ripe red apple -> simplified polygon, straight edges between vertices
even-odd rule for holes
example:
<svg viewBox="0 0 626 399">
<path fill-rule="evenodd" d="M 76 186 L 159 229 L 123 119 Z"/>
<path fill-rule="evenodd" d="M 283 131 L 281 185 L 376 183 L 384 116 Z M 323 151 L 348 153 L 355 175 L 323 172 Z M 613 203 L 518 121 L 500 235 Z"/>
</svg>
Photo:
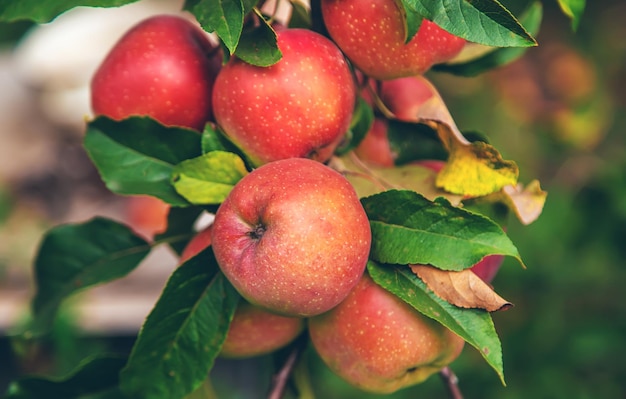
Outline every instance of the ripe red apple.
<svg viewBox="0 0 626 399">
<path fill-rule="evenodd" d="M 242 296 L 252 303 L 277 313 L 292 316 L 311 316 L 325 312 L 340 303 L 361 278 L 368 258 L 371 241 L 370 225 L 364 210 L 352 186 L 342 175 L 321 163 L 303 158 L 291 158 L 266 164 L 256 169 L 239 181 L 217 211 L 213 225 L 212 239 L 215 256 L 223 272 Z"/>
<path fill-rule="evenodd" d="M 487 255 L 480 261 L 471 267 L 470 271 L 471 270 L 486 283 L 490 283 L 495 278 L 504 259 L 503 255 Z"/>
<path fill-rule="evenodd" d="M 285 346 L 294 340 L 304 330 L 304 319 L 297 317 L 288 317 L 275 314 L 241 300 L 236 310 L 220 353 L 220 357 L 231 358 L 245 358 L 267 354 L 275 351 Z"/>
<path fill-rule="evenodd" d="M 246 358 L 270 353 L 285 346 L 296 338 L 304 328 L 304 319 L 277 315 L 243 301 L 240 301 L 235 312 L 220 353 L 220 357 L 237 358 Z M 180 258 L 180 263 L 187 261 L 211 245 L 211 234 L 212 226 L 208 226 L 196 234 L 185 247 Z"/>
<path fill-rule="evenodd" d="M 194 235 L 184 248 L 180 256 L 179 262 L 182 264 L 193 257 L 198 254 L 211 245 L 211 235 L 212 225 L 209 225 Z"/>
<path fill-rule="evenodd" d="M 319 34 L 306 29 L 282 29 L 277 32 L 278 46 L 284 56 L 277 64 L 267 67 L 252 66 L 234 56 L 222 69 L 214 83 L 213 104 L 216 121 L 231 140 L 244 151 L 256 166 L 272 161 L 294 157 L 305 157 L 324 162 L 330 157 L 349 128 L 355 102 L 355 86 L 350 69 L 342 53 L 331 41 Z"/>
<path fill-rule="evenodd" d="M 380 86 L 379 94 L 380 98 L 385 105 L 394 115 L 398 120 L 408 122 L 416 122 L 420 113 L 420 109 L 435 93 L 432 85 L 424 76 L 413 76 L 383 81 Z"/>
<path fill-rule="evenodd" d="M 168 221 L 167 221 L 170 205 L 159 199 L 151 196 L 143 195 L 135 195 L 127 197 L 125 212 L 125 219 L 129 226 L 138 234 L 149 240 L 153 239 L 155 235 L 166 231 Z"/>
<path fill-rule="evenodd" d="M 405 24 L 402 13 L 395 0 L 321 0 L 322 15 L 329 34 L 355 66 L 367 75 L 376 79 L 383 80 L 422 74 L 435 64 L 449 60 L 458 54 L 465 45 L 465 40 L 448 33 L 429 20 L 424 20 L 415 37 L 405 44 Z"/>
<path fill-rule="evenodd" d="M 331 370 L 351 384 L 363 390 L 378 393 L 390 393 L 402 388 L 419 383 L 449 364 L 461 353 L 465 341 L 439 323 L 423 315 L 404 302 L 375 283 L 365 273 L 360 282 L 343 302 L 329 312 L 309 319 L 309 332 L 314 348 Z"/>
<path fill-rule="evenodd" d="M 432 85 L 424 76 L 412 76 L 410 77 L 400 78 L 382 81 L 377 85 L 373 85 L 370 79 L 370 88 L 363 88 L 362 95 L 371 105 L 375 103 L 371 98 L 370 90 L 375 91 L 383 104 L 394 116 L 397 120 L 405 122 L 418 122 L 421 108 L 435 93 Z M 393 167 L 398 154 L 393 151 L 388 138 L 388 131 L 389 125 L 385 118 L 377 117 L 368 133 L 355 150 L 356 155 L 362 160 L 373 165 L 385 167 Z"/>
<path fill-rule="evenodd" d="M 388 125 L 386 119 L 378 117 L 374 119 L 372 126 L 363 139 L 354 150 L 355 154 L 363 161 L 372 165 L 387 167 L 393 167 L 395 162 L 387 134 Z"/>
<path fill-rule="evenodd" d="M 206 33 L 189 20 L 173 15 L 158 15 L 144 20 L 132 28 L 116 43 L 97 70 L 91 82 L 91 97 L 92 109 L 96 115 L 105 115 L 114 119 L 123 119 L 132 115 L 147 115 L 163 124 L 201 130 L 212 115 L 212 91 L 214 79 L 221 62 L 218 48 L 210 42 Z"/>
</svg>

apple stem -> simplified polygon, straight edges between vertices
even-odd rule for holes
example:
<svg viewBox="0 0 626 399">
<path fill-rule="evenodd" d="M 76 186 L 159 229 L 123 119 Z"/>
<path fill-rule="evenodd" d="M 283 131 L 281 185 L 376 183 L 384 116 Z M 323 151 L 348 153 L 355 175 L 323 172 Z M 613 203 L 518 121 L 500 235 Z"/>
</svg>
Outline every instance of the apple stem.
<svg viewBox="0 0 626 399">
<path fill-rule="evenodd" d="M 255 226 L 254 230 L 250 231 L 248 234 L 252 240 L 260 240 L 263 236 L 266 230 L 265 226 L 262 224 L 258 224 L 260 225 Z"/>
<path fill-rule="evenodd" d="M 463 396 L 458 385 L 459 380 L 455 373 L 454 373 L 450 367 L 445 367 L 438 373 L 444 382 L 448 390 L 451 399 L 463 399 Z"/>
</svg>

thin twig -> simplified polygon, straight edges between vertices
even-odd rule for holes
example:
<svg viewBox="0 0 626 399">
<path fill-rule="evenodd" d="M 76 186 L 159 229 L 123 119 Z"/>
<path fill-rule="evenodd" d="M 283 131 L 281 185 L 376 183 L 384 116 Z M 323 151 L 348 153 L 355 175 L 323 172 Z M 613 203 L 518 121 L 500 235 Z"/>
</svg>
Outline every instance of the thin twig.
<svg viewBox="0 0 626 399">
<path fill-rule="evenodd" d="M 305 346 L 298 338 L 287 357 L 281 368 L 272 378 L 272 383 L 267 399 L 281 399 L 284 394 L 285 388 L 290 376 L 293 371 L 302 352 Z"/>
<path fill-rule="evenodd" d="M 458 385 L 458 377 L 454 373 L 450 367 L 445 367 L 438 373 L 444 382 L 448 390 L 451 399 L 463 399 L 463 396 Z"/>
</svg>

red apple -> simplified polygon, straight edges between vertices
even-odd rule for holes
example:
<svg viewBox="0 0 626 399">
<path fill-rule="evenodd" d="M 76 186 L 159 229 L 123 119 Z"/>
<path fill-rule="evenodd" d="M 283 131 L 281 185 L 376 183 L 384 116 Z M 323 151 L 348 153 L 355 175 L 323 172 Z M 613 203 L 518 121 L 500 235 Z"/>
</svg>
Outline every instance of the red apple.
<svg viewBox="0 0 626 399">
<path fill-rule="evenodd" d="M 312 343 L 317 352 L 330 369 L 351 384 L 363 390 L 378 393 L 390 393 L 402 388 L 419 383 L 449 364 L 458 357 L 464 345 L 464 340 L 436 321 L 425 316 L 377 284 L 365 273 L 360 282 L 343 302 L 329 312 L 309 319 L 309 331 Z"/>
<path fill-rule="evenodd" d="M 308 157 L 322 162 L 328 160 L 349 128 L 355 102 L 355 86 L 350 69 L 341 51 L 328 39 L 312 31 L 304 29 L 282 29 L 277 32 L 278 46 L 284 57 L 277 63 L 268 67 L 253 66 L 233 57 L 222 69 L 215 82 L 213 97 L 214 114 L 217 122 L 229 138 L 244 151 L 256 166 L 272 161 L 294 157 Z"/>
<path fill-rule="evenodd" d="M 387 167 L 394 167 L 394 156 L 391 149 L 387 134 L 387 130 L 388 128 L 386 119 L 380 118 L 375 118 L 373 122 L 372 126 L 363 139 L 354 150 L 355 154 L 363 161 L 372 165 Z"/>
<path fill-rule="evenodd" d="M 168 221 L 168 214 L 170 209 L 170 205 L 159 199 L 151 196 L 143 195 L 134 195 L 127 198 L 125 213 L 126 211 L 125 219 L 129 226 L 138 234 L 150 240 L 152 240 L 156 234 L 162 233 L 166 230 Z"/>
<path fill-rule="evenodd" d="M 133 115 L 148 115 L 163 124 L 201 130 L 212 115 L 212 89 L 219 62 L 219 49 L 210 42 L 206 33 L 189 20 L 173 15 L 158 15 L 144 20 L 132 28 L 116 43 L 97 70 L 91 82 L 91 99 L 93 111 L 97 115 L 103 115 L 116 119 L 123 119 Z"/>
<path fill-rule="evenodd" d="M 380 98 L 385 105 L 394 115 L 399 120 L 407 122 L 415 122 L 419 120 L 420 109 L 434 94 L 434 89 L 430 82 L 423 76 L 413 76 L 389 80 L 381 82 L 379 93 Z"/>
<path fill-rule="evenodd" d="M 373 85 L 370 79 L 370 87 L 362 89 L 362 95 L 370 104 L 374 104 L 370 91 L 375 91 L 383 104 L 394 115 L 395 119 L 405 122 L 418 122 L 421 109 L 427 101 L 431 99 L 435 93 L 433 86 L 424 76 L 412 76 L 410 77 L 400 78 L 382 81 L 377 85 Z M 362 160 L 373 165 L 385 167 L 393 167 L 398 154 L 393 151 L 388 138 L 388 124 L 385 118 L 377 117 L 370 130 L 354 152 Z"/>
<path fill-rule="evenodd" d="M 245 358 L 270 353 L 286 345 L 295 339 L 304 328 L 304 320 L 300 318 L 280 316 L 267 311 L 244 301 L 240 301 L 235 312 L 220 353 L 220 357 L 237 358 Z M 199 232 L 193 237 L 184 249 L 180 258 L 181 264 L 190 259 L 211 245 L 211 234 L 212 226 L 210 225 Z"/>
<path fill-rule="evenodd" d="M 180 260 L 179 260 L 181 264 L 185 262 L 201 252 L 207 248 L 211 245 L 211 235 L 212 225 L 210 225 L 205 228 L 201 230 L 196 234 L 192 238 L 187 244 L 184 248 L 180 256 Z"/>
<path fill-rule="evenodd" d="M 486 283 L 490 283 L 495 278 L 504 259 L 504 255 L 488 255 L 480 261 L 471 267 L 470 271 L 471 270 Z"/>
<path fill-rule="evenodd" d="M 246 358 L 270 353 L 285 346 L 294 340 L 304 330 L 304 318 L 288 317 L 275 314 L 241 300 L 236 310 L 220 353 L 220 357 L 231 358 Z"/>
<path fill-rule="evenodd" d="M 424 20 L 417 33 L 409 42 L 405 44 L 405 24 L 402 13 L 395 0 L 321 0 L 322 15 L 329 34 L 350 60 L 367 75 L 376 79 L 383 80 L 422 74 L 435 64 L 449 60 L 458 54 L 465 45 L 465 40 L 448 33 L 429 20 Z"/>
<path fill-rule="evenodd" d="M 250 302 L 280 314 L 292 316 L 312 316 L 329 310 L 342 301 L 362 275 L 368 258 L 371 241 L 369 221 L 354 189 L 342 175 L 321 163 L 303 158 L 293 158 L 268 163 L 251 172 L 238 182 L 216 213 L 213 228 L 212 239 L 215 256 L 223 272 L 240 294 Z"/>
</svg>

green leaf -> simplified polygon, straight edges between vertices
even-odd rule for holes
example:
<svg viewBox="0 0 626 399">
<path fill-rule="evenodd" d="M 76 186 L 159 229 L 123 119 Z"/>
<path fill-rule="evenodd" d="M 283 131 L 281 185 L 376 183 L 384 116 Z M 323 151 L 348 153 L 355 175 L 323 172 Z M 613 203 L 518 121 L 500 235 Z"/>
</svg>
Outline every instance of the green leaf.
<svg viewBox="0 0 626 399">
<path fill-rule="evenodd" d="M 498 47 L 527 47 L 537 45 L 536 41 L 517 20 L 513 15 L 496 0 L 475 0 L 471 1 L 447 0 L 434 1 L 426 0 L 401 0 L 405 8 L 410 9 L 422 15 L 427 19 L 432 21 L 448 32 L 472 42 Z"/>
<path fill-rule="evenodd" d="M 189 206 L 188 202 L 177 193 L 169 181 L 175 165 L 187 159 L 201 155 L 201 136 L 194 131 L 182 128 L 164 126 L 147 117 L 132 117 L 119 122 L 105 117 L 99 117 L 88 124 L 84 142 L 84 146 L 106 185 L 112 192 L 125 195 L 142 194 L 154 196 L 174 206 Z"/>
<path fill-rule="evenodd" d="M 244 17 L 246 12 L 242 0 L 187 0 L 184 5 L 184 9 L 193 13 L 204 30 L 208 32 L 215 32 L 220 38 L 231 54 L 234 53 L 238 45 L 243 28 Z"/>
<path fill-rule="evenodd" d="M 201 138 L 201 146 L 203 154 L 216 150 L 223 151 L 227 150 L 227 147 L 225 141 L 226 140 L 222 134 L 220 134 L 218 130 L 210 124 L 206 124 L 203 132 Z"/>
<path fill-rule="evenodd" d="M 469 77 L 475 76 L 494 68 L 503 66 L 519 58 L 526 52 L 526 48 L 498 48 L 496 49 L 490 49 L 485 53 L 481 53 L 478 57 L 472 58 L 462 62 L 436 65 L 432 69 L 436 71 L 452 73 L 456 75 Z M 534 2 L 520 18 L 521 22 L 532 35 L 536 35 L 540 27 L 543 15 L 543 8 L 541 2 Z"/>
<path fill-rule="evenodd" d="M 131 397 L 144 399 L 181 398 L 197 389 L 206 378 L 221 348 L 240 297 L 220 271 L 210 247 L 186 262 L 173 272 L 155 306 L 147 318 L 133 348 L 127 365 L 121 372 L 121 389 Z"/>
<path fill-rule="evenodd" d="M 501 344 L 489 312 L 479 309 L 466 309 L 457 307 L 436 296 L 418 277 L 414 275 L 408 267 L 403 266 L 380 265 L 370 261 L 367 266 L 369 274 L 376 283 L 397 296 L 423 314 L 439 322 L 462 338 L 471 345 L 476 348 L 487 362 L 497 373 L 504 385 L 504 378 Z"/>
<path fill-rule="evenodd" d="M 5 399 L 26 399 L 57 398 L 70 399 L 83 397 L 115 388 L 118 384 L 120 371 L 126 362 L 126 358 L 117 356 L 99 356 L 88 358 L 80 364 L 78 368 L 65 377 L 57 378 L 51 378 L 31 376 L 24 377 L 10 384 Z"/>
<path fill-rule="evenodd" d="M 579 24 L 583 14 L 586 4 L 586 0 L 558 0 L 559 5 L 564 14 L 568 16 L 571 20 L 573 31 L 577 30 Z"/>
<path fill-rule="evenodd" d="M 79 6 L 108 7 L 116 7 L 135 2 L 136 0 L 60 0 L 50 1 L 30 0 L 0 0 L 0 21 L 32 20 L 38 23 L 42 23 L 49 22 L 57 16 L 70 9 Z"/>
<path fill-rule="evenodd" d="M 275 64 L 282 58 L 282 54 L 278 47 L 276 33 L 269 23 L 261 16 L 259 16 L 260 24 L 254 28 L 245 29 L 242 33 L 235 55 L 242 60 L 250 64 L 262 67 L 266 67 Z"/>
<path fill-rule="evenodd" d="M 253 9 L 259 2 L 259 0 L 242 0 L 243 7 L 244 11 L 244 15 L 253 10 Z"/>
<path fill-rule="evenodd" d="M 289 0 L 292 7 L 292 13 L 288 23 L 289 28 L 298 28 L 311 29 L 312 25 L 312 21 L 310 13 L 305 3 L 299 0 Z"/>
<path fill-rule="evenodd" d="M 180 255 L 191 238 L 195 233 L 194 224 L 200 215 L 203 209 L 199 207 L 191 206 L 192 207 L 178 208 L 170 208 L 167 219 L 167 230 L 164 232 L 155 236 L 155 242 L 167 242 L 172 249 L 178 254 Z"/>
<path fill-rule="evenodd" d="M 198 157 L 184 161 L 174 168 L 172 176 L 173 184 L 177 192 L 193 204 L 219 204 L 226 198 L 236 183 L 248 173 L 243 160 L 236 154 L 223 151 L 213 151 Z"/>
<path fill-rule="evenodd" d="M 432 202 L 413 191 L 390 190 L 362 199 L 362 203 L 370 221 L 372 236 L 371 259 L 382 263 L 403 264 L 429 264 L 444 270 L 462 270 L 470 267 L 478 262 L 485 256 L 491 254 L 498 254 L 515 257 L 521 262 L 517 249 L 498 224 L 485 217 L 451 205 L 445 198 L 439 198 Z"/>
<path fill-rule="evenodd" d="M 416 12 L 413 8 L 407 7 L 405 2 L 401 1 L 397 3 L 401 12 L 403 15 L 403 19 L 405 26 L 405 44 L 411 41 L 417 33 L 420 27 L 424 17 L 420 14 Z"/>
<path fill-rule="evenodd" d="M 336 149 L 336 154 L 341 155 L 357 147 L 369 131 L 371 129 L 374 119 L 374 112 L 371 105 L 361 97 L 359 95 L 356 102 L 349 130 L 347 135 L 350 139 Z"/>
<path fill-rule="evenodd" d="M 138 236 L 129 228 L 114 221 L 98 217 L 81 224 L 70 224 L 54 227 L 46 233 L 36 256 L 34 266 L 34 276 L 37 291 L 33 300 L 33 308 L 36 330 L 40 328 L 47 329 L 52 321 L 61 302 L 70 295 L 84 288 L 123 277 L 135 268 L 151 250 L 151 246 L 143 239 Z"/>
<path fill-rule="evenodd" d="M 387 133 L 392 153 L 396 155 L 395 163 L 400 165 L 417 160 L 426 159 L 437 159 L 444 160 L 448 158 L 448 153 L 443 146 L 435 130 L 426 124 L 399 121 L 394 119 L 387 120 L 388 126 Z"/>
<path fill-rule="evenodd" d="M 246 157 L 246 154 L 239 148 L 232 143 L 219 127 L 215 127 L 210 124 L 207 124 L 202 134 L 201 140 L 202 154 L 205 154 L 214 151 L 227 151 L 239 155 L 242 159 Z"/>
</svg>

